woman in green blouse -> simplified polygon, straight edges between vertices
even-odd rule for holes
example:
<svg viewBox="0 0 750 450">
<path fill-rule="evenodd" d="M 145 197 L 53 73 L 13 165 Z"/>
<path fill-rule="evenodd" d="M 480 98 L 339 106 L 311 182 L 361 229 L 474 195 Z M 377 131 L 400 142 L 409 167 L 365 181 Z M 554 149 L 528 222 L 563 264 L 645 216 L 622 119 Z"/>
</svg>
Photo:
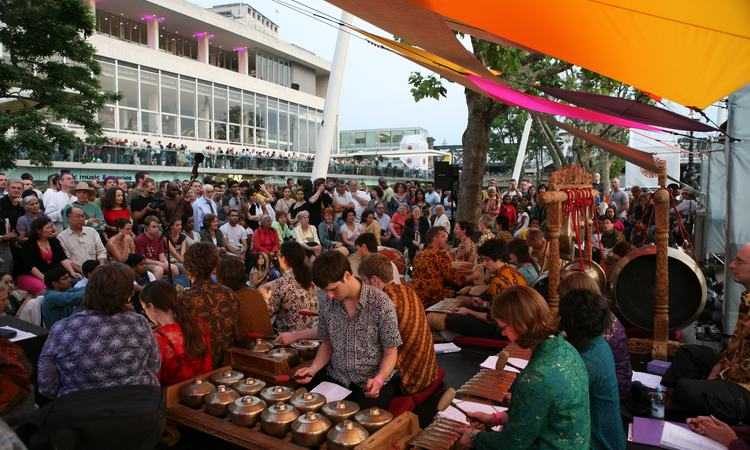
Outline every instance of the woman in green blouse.
<svg viewBox="0 0 750 450">
<path fill-rule="evenodd" d="M 504 335 L 513 343 L 534 351 L 527 366 L 517 377 L 511 389 L 512 395 L 509 411 L 492 415 L 477 413 L 470 414 L 476 420 L 490 426 L 503 425 L 503 432 L 481 432 L 467 427 L 461 440 L 463 447 L 481 450 L 538 449 L 582 450 L 590 447 L 590 426 L 588 380 L 586 368 L 577 351 L 562 337 L 553 335 L 552 318 L 545 299 L 533 289 L 525 286 L 517 286 L 505 290 L 493 299 L 491 314 Z"/>
</svg>

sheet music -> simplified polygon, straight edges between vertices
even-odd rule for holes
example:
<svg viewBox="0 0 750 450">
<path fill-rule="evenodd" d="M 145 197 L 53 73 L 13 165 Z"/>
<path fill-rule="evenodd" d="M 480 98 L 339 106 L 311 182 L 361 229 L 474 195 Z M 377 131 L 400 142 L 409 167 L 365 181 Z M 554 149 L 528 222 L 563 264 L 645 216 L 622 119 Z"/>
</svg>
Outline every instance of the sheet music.
<svg viewBox="0 0 750 450">
<path fill-rule="evenodd" d="M 450 343 L 440 343 L 434 344 L 434 351 L 439 354 L 453 353 L 461 351 L 461 348 L 457 346 L 452 342 Z"/>
<path fill-rule="evenodd" d="M 488 369 L 495 370 L 498 358 L 498 355 L 493 355 L 486 358 L 484 362 L 481 363 L 480 367 Z M 527 366 L 528 360 L 523 359 L 519 358 L 512 357 L 508 358 L 508 362 L 523 369 Z M 519 370 L 509 365 L 504 366 L 504 371 L 515 373 L 520 373 Z"/>
<path fill-rule="evenodd" d="M 15 342 L 36 337 L 36 335 L 32 333 L 8 326 L 2 326 L 1 328 L 15 331 L 17 333 L 16 336 L 10 339 L 10 342 Z"/>
<path fill-rule="evenodd" d="M 323 382 L 311 390 L 311 392 L 323 394 L 328 402 L 339 401 L 344 399 L 353 392 L 335 383 L 327 382 Z"/>
<path fill-rule="evenodd" d="M 464 410 L 471 413 L 476 412 L 482 412 L 490 414 L 507 411 L 507 408 L 499 406 L 495 406 L 482 403 L 460 400 L 455 400 L 455 403 Z M 449 406 L 447 409 L 438 413 L 439 416 L 454 420 L 463 423 L 468 424 L 466 417 L 463 413 L 453 406 Z"/>
<path fill-rule="evenodd" d="M 666 422 L 663 429 L 660 444 L 662 447 L 673 450 L 727 450 L 727 447 L 711 439 L 685 428 Z"/>
<path fill-rule="evenodd" d="M 646 387 L 652 389 L 656 389 L 659 384 L 660 386 L 662 377 L 661 376 L 642 372 L 633 371 L 631 380 L 634 382 L 638 381 Z"/>
</svg>

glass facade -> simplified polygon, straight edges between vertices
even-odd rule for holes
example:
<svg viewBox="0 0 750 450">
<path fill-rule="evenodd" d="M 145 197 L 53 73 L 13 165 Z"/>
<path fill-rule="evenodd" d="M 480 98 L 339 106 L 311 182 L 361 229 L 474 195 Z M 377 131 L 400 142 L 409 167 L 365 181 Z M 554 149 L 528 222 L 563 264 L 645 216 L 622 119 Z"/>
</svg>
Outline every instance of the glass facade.
<svg viewBox="0 0 750 450">
<path fill-rule="evenodd" d="M 291 87 L 291 63 L 285 59 L 274 56 L 260 53 L 256 54 L 255 69 L 257 78 L 287 87 Z"/>
<path fill-rule="evenodd" d="M 130 19 L 120 15 L 116 15 L 102 10 L 96 9 L 96 31 L 100 33 L 109 35 L 123 40 L 140 44 L 147 45 L 147 27 L 145 22 Z"/>
<path fill-rule="evenodd" d="M 128 132 L 194 139 L 253 147 L 285 150 L 309 153 L 315 152 L 317 134 L 322 118 L 322 111 L 301 105 L 212 82 L 99 57 L 101 68 L 100 82 L 104 89 L 120 92 L 120 101 L 106 105 L 99 113 L 99 120 L 106 131 Z"/>
<path fill-rule="evenodd" d="M 339 150 L 352 152 L 357 151 L 392 150 L 398 149 L 404 136 L 419 135 L 426 137 L 428 136 L 427 130 L 420 128 L 400 128 L 396 129 L 351 130 L 340 131 Z"/>
</svg>

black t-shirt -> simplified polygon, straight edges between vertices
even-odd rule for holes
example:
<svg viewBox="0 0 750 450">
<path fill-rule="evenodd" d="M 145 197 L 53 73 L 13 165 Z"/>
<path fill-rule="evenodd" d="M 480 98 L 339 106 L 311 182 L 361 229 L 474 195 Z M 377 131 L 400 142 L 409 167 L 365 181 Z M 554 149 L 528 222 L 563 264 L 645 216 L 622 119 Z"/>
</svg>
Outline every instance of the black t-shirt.
<svg viewBox="0 0 750 450">
<path fill-rule="evenodd" d="M 9 230 L 5 230 L 5 219 L 8 219 L 11 230 L 15 230 L 18 218 L 24 215 L 25 211 L 23 207 L 19 205 L 14 205 L 8 195 L 6 195 L 0 199 L 0 234 L 6 234 Z"/>
<path fill-rule="evenodd" d="M 148 205 L 156 199 L 152 196 L 147 197 L 141 196 L 131 199 L 130 206 L 131 212 L 135 212 L 144 210 Z M 143 219 L 145 219 L 145 215 L 142 219 L 136 222 L 139 224 L 143 224 Z"/>
</svg>

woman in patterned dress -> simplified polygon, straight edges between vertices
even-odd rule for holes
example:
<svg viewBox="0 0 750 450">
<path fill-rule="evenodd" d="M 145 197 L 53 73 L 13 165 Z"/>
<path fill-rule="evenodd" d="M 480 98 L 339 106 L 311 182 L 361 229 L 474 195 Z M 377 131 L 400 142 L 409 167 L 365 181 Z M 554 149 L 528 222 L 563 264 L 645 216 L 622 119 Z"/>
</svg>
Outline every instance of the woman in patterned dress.
<svg viewBox="0 0 750 450">
<path fill-rule="evenodd" d="M 501 432 L 482 432 L 470 427 L 466 428 L 460 442 L 463 447 L 481 450 L 500 449 L 546 449 L 573 450 L 588 449 L 590 445 L 590 419 L 587 369 L 577 350 L 562 337 L 554 335 L 553 319 L 544 298 L 530 287 L 519 286 L 505 290 L 493 300 L 491 315 L 505 336 L 512 342 L 523 348 L 532 349 L 532 355 L 527 366 L 517 377 L 511 389 L 512 395 L 511 405 L 508 411 L 492 414 L 474 412 L 469 415 L 474 419 L 489 426 L 504 425 Z"/>
</svg>

